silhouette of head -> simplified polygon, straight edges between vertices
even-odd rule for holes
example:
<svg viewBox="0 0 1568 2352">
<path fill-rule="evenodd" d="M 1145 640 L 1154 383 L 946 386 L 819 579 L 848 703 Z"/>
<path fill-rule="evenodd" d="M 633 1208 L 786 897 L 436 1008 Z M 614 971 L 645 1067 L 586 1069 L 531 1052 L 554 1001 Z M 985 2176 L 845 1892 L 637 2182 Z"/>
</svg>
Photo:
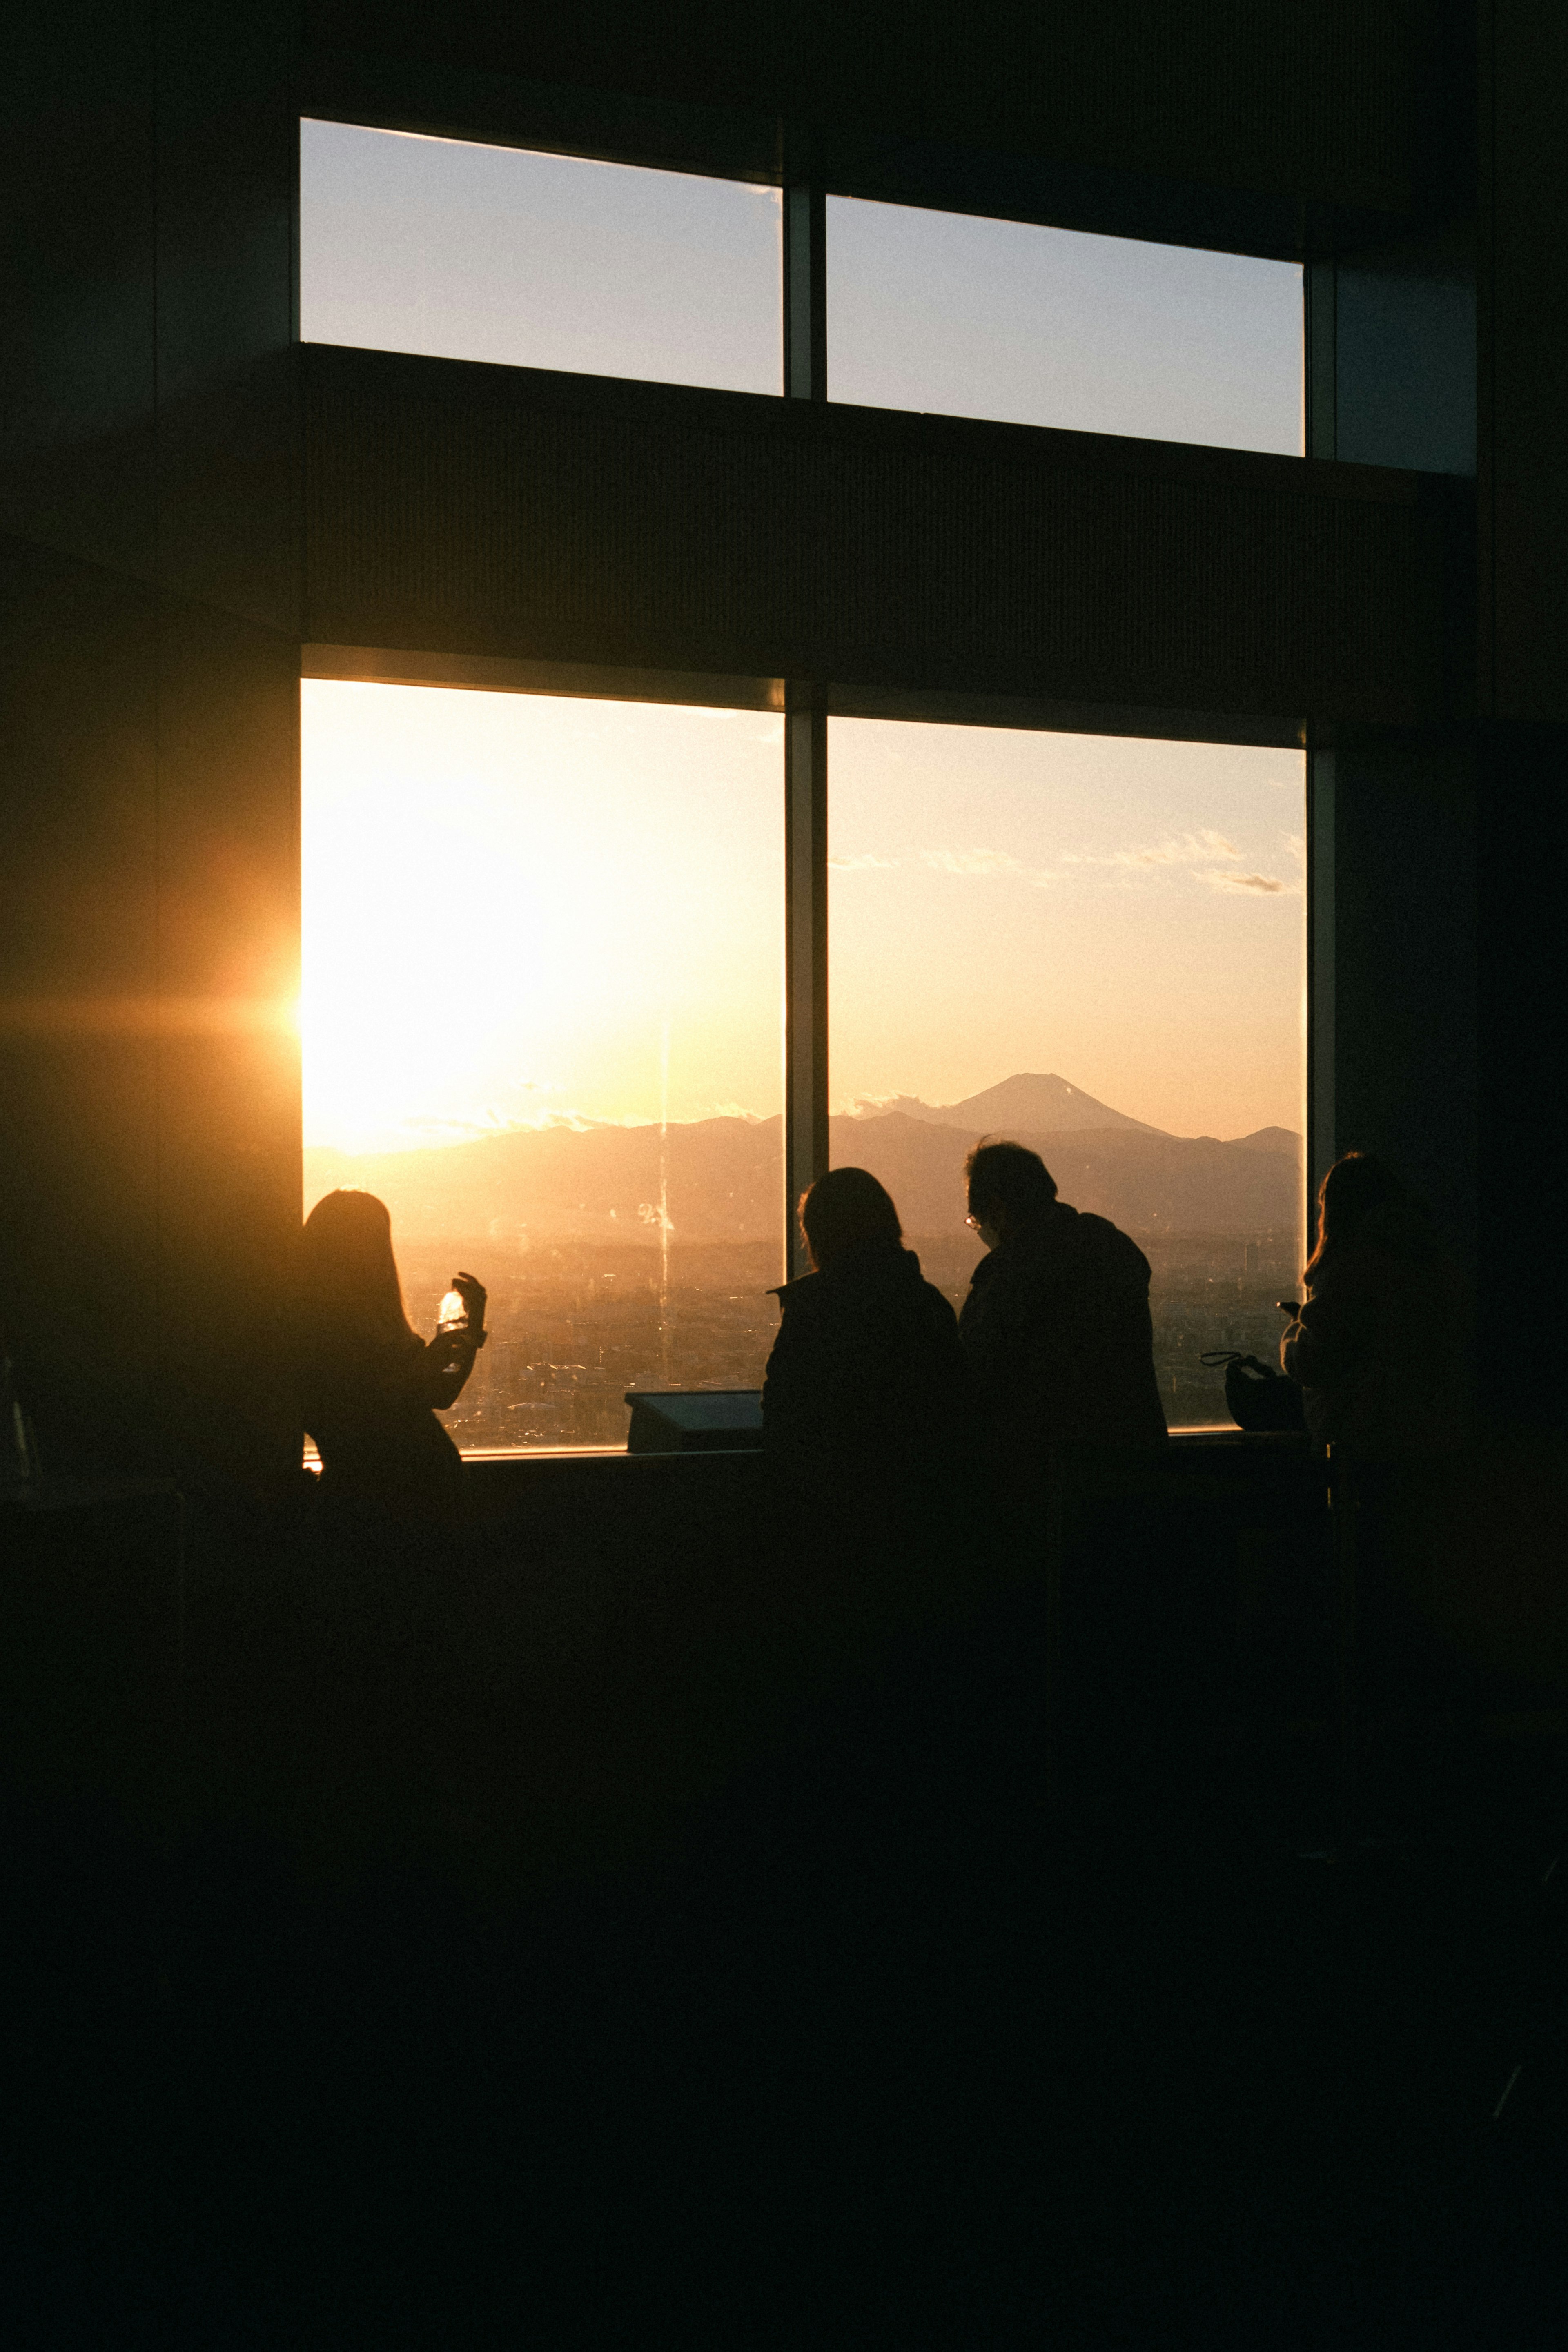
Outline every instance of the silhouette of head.
<svg viewBox="0 0 1568 2352">
<path fill-rule="evenodd" d="M 901 1240 L 901 1226 L 894 1202 L 881 1184 L 867 1171 L 857 1168 L 841 1168 L 828 1171 L 802 1197 L 799 1213 L 814 1265 L 822 1271 L 866 1244 L 898 1244 Z"/>
<path fill-rule="evenodd" d="M 1342 1156 L 1325 1173 L 1318 1191 L 1318 1243 L 1307 1270 L 1309 1279 L 1331 1245 L 1337 1251 L 1354 1245 L 1367 1219 L 1377 1212 L 1394 1207 L 1425 1224 L 1429 1213 L 1385 1162 L 1373 1154 L 1353 1151 Z"/>
<path fill-rule="evenodd" d="M 380 1339 L 397 1339 L 408 1330 L 392 1244 L 390 1217 L 385 1206 L 377 1197 L 360 1191 L 338 1190 L 322 1196 L 306 1218 L 303 1233 L 304 1303 L 310 1320 Z"/>
<path fill-rule="evenodd" d="M 1010 1223 L 1036 1214 L 1049 1207 L 1057 1198 L 1057 1184 L 1037 1153 L 1013 1141 L 983 1142 L 972 1150 L 964 1162 L 970 1214 L 979 1223 L 996 1227 L 999 1219 Z"/>
</svg>

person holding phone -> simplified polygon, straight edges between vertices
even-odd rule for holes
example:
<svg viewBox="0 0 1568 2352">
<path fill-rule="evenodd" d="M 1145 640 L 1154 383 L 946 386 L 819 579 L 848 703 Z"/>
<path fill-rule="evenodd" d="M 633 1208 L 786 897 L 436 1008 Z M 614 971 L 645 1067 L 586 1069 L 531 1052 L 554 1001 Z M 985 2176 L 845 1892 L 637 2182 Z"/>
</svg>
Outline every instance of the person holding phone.
<svg viewBox="0 0 1568 2352">
<path fill-rule="evenodd" d="M 343 1189 L 323 1196 L 304 1222 L 300 1368 L 304 1425 L 321 1457 L 321 1491 L 323 1499 L 362 1514 L 414 1523 L 454 1519 L 461 1502 L 461 1456 L 436 1414 L 457 1401 L 485 1339 L 486 1290 L 471 1273 L 455 1274 L 435 1337 L 426 1342 L 407 1323 L 392 1243 L 390 1213 L 378 1197 Z"/>
</svg>

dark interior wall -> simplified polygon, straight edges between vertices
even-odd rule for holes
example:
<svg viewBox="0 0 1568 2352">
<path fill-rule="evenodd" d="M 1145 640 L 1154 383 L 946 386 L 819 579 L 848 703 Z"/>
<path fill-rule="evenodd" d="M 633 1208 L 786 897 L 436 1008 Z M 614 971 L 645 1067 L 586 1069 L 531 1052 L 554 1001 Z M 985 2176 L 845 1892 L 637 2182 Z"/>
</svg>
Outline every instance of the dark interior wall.
<svg viewBox="0 0 1568 2352">
<path fill-rule="evenodd" d="M 808 133 L 836 184 L 866 192 L 900 169 L 899 152 L 951 142 L 1100 173 L 1101 202 L 1114 198 L 1118 173 L 1164 180 L 1169 205 L 1180 210 L 1183 184 L 1247 190 L 1301 205 L 1402 213 L 1419 204 L 1453 153 L 1432 141 L 1428 84 L 1449 11 L 1405 8 L 1398 0 L 1325 0 L 1309 9 L 1280 0 L 1208 0 L 1203 7 L 1171 8 L 1161 0 L 1068 0 L 1047 9 L 1021 0 L 895 5 L 895 0 L 704 0 L 678 13 L 626 0 L 601 0 L 546 20 L 486 0 L 438 16 L 409 0 L 310 0 L 304 20 L 310 52 L 510 75 L 539 84 L 641 94 L 681 105 L 744 110 Z"/>
<path fill-rule="evenodd" d="M 3 157 L 9 325 L 3 351 L 6 527 L 60 551 L 151 580 L 156 542 L 156 268 L 154 55 L 146 12 L 116 0 L 81 0 L 53 12 L 28 12 L 11 28 L 7 65 L 7 133 Z"/>
<path fill-rule="evenodd" d="M 1564 988 L 1562 877 L 1568 868 L 1568 727 L 1492 722 L 1481 730 L 1478 751 L 1479 1012 L 1479 1247 L 1481 1359 L 1485 1398 L 1500 1421 L 1563 1431 L 1568 1415 L 1556 1378 L 1521 1380 L 1518 1370 L 1545 1364 L 1552 1344 L 1556 1303 L 1555 1273 L 1563 1244 L 1563 1173 L 1568 1165 L 1568 988 Z"/>
<path fill-rule="evenodd" d="M 0 948 L 5 1010 L 0 1043 L 5 1148 L 0 1156 L 0 1322 L 49 1449 L 64 1438 L 77 1454 L 140 1456 L 148 1436 L 137 1402 L 153 1396 L 160 1349 L 155 1307 L 159 1234 L 156 743 L 157 595 L 142 583 L 10 540 L 4 549 L 3 663 L 5 856 L 0 866 Z"/>
<path fill-rule="evenodd" d="M 1563 1073 L 1568 1062 L 1568 994 L 1563 980 L 1561 876 L 1568 848 L 1568 349 L 1559 299 L 1568 235 L 1568 142 L 1563 134 L 1563 95 L 1568 85 L 1568 15 L 1522 0 L 1489 0 L 1480 12 L 1479 578 L 1478 666 L 1480 955 L 1479 975 L 1481 1131 L 1480 1196 L 1482 1344 L 1500 1412 L 1562 1428 L 1568 1414 L 1550 1391 L 1519 1398 L 1500 1371 L 1538 1341 L 1547 1274 L 1561 1248 L 1562 1172 L 1568 1151 Z"/>
<path fill-rule="evenodd" d="M 1332 871 L 1315 877 L 1333 892 L 1334 1084 L 1332 1150 L 1363 1150 L 1387 1157 L 1430 1203 L 1449 1245 L 1469 1267 L 1475 1265 L 1477 1156 L 1477 830 L 1475 755 L 1469 740 L 1435 730 L 1423 737 L 1382 730 L 1342 730 L 1332 754 Z"/>
<path fill-rule="evenodd" d="M 1307 467 L 1289 458 L 325 347 L 305 348 L 306 633 L 310 641 L 925 688 L 1226 711 L 1415 720 L 1442 706 L 1448 688 L 1459 551 L 1468 552 L 1468 499 L 1410 476 L 1361 467 Z"/>
<path fill-rule="evenodd" d="M 298 1219 L 298 1045 L 289 1023 L 298 976 L 298 468 L 292 364 L 296 132 L 289 37 L 261 9 L 234 15 L 78 2 L 19 26 L 11 60 L 5 195 L 19 225 L 7 361 L 3 515 L 6 539 L 5 789 L 10 840 L 0 941 L 7 1142 L 2 1305 L 38 1417 L 47 1468 L 184 1465 L 187 1475 L 268 1485 L 295 1444 L 279 1327 Z"/>
<path fill-rule="evenodd" d="M 1568 585 L 1568 467 L 1561 428 L 1568 405 L 1568 355 L 1553 295 L 1568 236 L 1568 156 L 1557 118 L 1568 69 L 1568 19 L 1522 0 L 1488 0 L 1471 25 L 1480 76 L 1474 136 L 1454 136 L 1456 155 L 1477 163 L 1471 193 L 1452 183 L 1430 226 L 1377 248 L 1347 251 L 1310 273 L 1310 445 L 1317 455 L 1476 473 L 1478 521 L 1473 619 L 1453 639 L 1448 727 L 1414 740 L 1339 730 L 1335 737 L 1332 909 L 1332 1139 L 1383 1150 L 1410 1171 L 1441 1213 L 1451 1240 L 1470 1248 L 1478 1279 L 1483 1404 L 1501 1422 L 1562 1426 L 1561 1404 L 1488 1376 L 1539 1328 L 1541 1279 L 1559 1246 L 1557 1199 L 1567 1138 L 1563 1106 L 1565 1024 L 1555 877 L 1562 868 L 1568 760 L 1568 673 L 1562 652 Z"/>
<path fill-rule="evenodd" d="M 1520 0 L 1489 0 L 1481 14 L 1481 162 L 1479 173 L 1480 442 L 1479 481 L 1481 535 L 1479 688 L 1481 709 L 1505 721 L 1568 722 L 1568 664 L 1563 657 L 1563 614 L 1568 594 L 1568 348 L 1558 295 L 1568 243 L 1568 142 L 1563 136 L 1563 104 L 1568 83 L 1568 12 Z"/>
<path fill-rule="evenodd" d="M 189 1477 L 204 1464 L 246 1486 L 299 1465 L 299 1416 L 289 1369 L 287 1320 L 300 1210 L 300 1048 L 294 1020 L 300 947 L 299 669 L 297 639 L 237 619 L 230 611 L 164 594 L 161 602 L 158 754 L 160 975 L 158 1312 L 161 1407 Z"/>
<path fill-rule="evenodd" d="M 159 577 L 166 587 L 298 638 L 299 451 L 292 352 L 297 326 L 298 124 L 293 12 L 274 0 L 244 6 L 202 6 L 197 0 L 158 0 L 156 17 Z"/>
<path fill-rule="evenodd" d="M 165 1461 L 243 1480 L 277 1472 L 292 1442 L 281 1319 L 299 1211 L 299 1056 L 289 1021 L 298 958 L 297 645 L 110 570 L 6 541 L 0 641 L 7 721 L 3 750 L 8 847 L 0 885 L 4 1012 L 0 1018 L 6 1149 L 0 1158 L 0 1315 L 39 1424 L 46 1468 L 121 1469 Z"/>
</svg>

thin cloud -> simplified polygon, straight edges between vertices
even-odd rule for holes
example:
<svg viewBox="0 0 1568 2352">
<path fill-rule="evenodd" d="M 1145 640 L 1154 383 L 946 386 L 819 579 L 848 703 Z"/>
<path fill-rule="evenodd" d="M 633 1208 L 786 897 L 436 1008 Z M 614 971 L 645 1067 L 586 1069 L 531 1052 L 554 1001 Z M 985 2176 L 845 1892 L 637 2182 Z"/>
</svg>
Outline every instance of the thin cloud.
<svg viewBox="0 0 1568 2352">
<path fill-rule="evenodd" d="M 921 862 L 931 869 L 966 877 L 1003 877 L 1021 880 L 1034 887 L 1046 887 L 1058 877 L 1049 870 L 1031 866 L 1011 854 L 990 849 L 973 848 L 959 850 L 942 848 L 921 852 Z"/>
<path fill-rule="evenodd" d="M 1241 852 L 1215 829 L 1206 828 L 1160 843 L 1099 854 L 1087 852 L 1069 855 L 1063 862 L 1123 868 L 1188 866 L 1196 866 L 1219 859 L 1239 860 Z"/>
<path fill-rule="evenodd" d="M 1267 894 L 1284 892 L 1294 887 L 1266 874 L 1237 875 L 1215 861 L 1240 864 L 1244 852 L 1215 828 L 1204 828 L 1158 842 L 1106 852 L 1065 852 L 1056 868 L 1032 866 L 1011 853 L 985 847 L 933 847 L 890 858 L 868 851 L 828 860 L 836 871 L 893 871 L 913 865 L 963 878 L 1015 880 L 1033 888 L 1046 888 L 1068 879 L 1065 868 L 1101 868 L 1131 876 L 1163 869 L 1189 869 L 1196 879 L 1216 887 Z M 1300 845 L 1287 837 L 1285 846 L 1300 856 Z"/>
<path fill-rule="evenodd" d="M 889 858 L 868 851 L 827 860 L 830 868 L 839 871 L 893 871 L 915 866 L 964 878 L 1002 878 L 1020 881 L 1032 887 L 1046 887 L 1061 877 L 1051 870 L 1031 866 L 1012 854 L 986 848 L 953 848 L 943 846 Z"/>
</svg>

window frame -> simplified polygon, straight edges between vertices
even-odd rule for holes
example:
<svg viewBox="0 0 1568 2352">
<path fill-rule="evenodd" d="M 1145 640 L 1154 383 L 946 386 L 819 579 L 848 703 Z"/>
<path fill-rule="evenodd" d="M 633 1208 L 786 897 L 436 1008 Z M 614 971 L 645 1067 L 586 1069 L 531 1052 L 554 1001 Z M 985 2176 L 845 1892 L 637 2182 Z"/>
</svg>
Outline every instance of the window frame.
<svg viewBox="0 0 1568 2352">
<path fill-rule="evenodd" d="M 773 185 L 782 192 L 781 398 L 827 404 L 826 202 L 831 194 L 1282 259 L 1310 261 L 1313 230 L 1296 206 L 1274 218 L 1253 197 L 1229 211 L 1222 194 L 1200 202 L 1187 190 L 1173 212 L 1171 188 L 1108 173 L 1031 173 L 1014 159 L 935 146 L 868 147 L 850 158 L 805 126 L 734 110 L 617 100 L 586 91 L 545 90 L 502 77 L 447 73 L 412 89 L 344 88 L 341 68 L 308 68 L 300 91 L 300 117 Z M 301 676 L 768 710 L 784 713 L 784 1189 L 782 1252 L 785 1279 L 808 1270 L 795 1206 L 828 1163 L 827 723 L 830 717 L 902 718 L 942 723 L 1305 749 L 1309 751 L 1306 916 L 1308 994 L 1304 1173 L 1310 1191 L 1333 1156 L 1333 1002 L 1331 887 L 1322 919 L 1318 880 L 1332 865 L 1332 752 L 1310 744 L 1303 715 L 1186 711 L 846 684 L 818 677 L 750 677 L 310 643 L 301 648 Z M 1305 453 L 1312 455 L 1313 271 L 1303 268 Z"/>
</svg>

